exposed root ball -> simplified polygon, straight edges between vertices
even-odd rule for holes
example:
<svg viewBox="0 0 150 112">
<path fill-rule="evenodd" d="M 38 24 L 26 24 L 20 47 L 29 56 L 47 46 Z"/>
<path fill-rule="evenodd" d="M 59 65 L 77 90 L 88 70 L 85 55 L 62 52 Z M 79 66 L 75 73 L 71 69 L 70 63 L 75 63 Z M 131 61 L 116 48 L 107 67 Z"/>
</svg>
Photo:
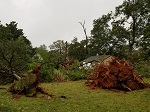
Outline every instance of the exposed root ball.
<svg viewBox="0 0 150 112">
<path fill-rule="evenodd" d="M 116 58 L 113 58 L 107 65 L 104 63 L 99 64 L 95 66 L 94 71 L 94 73 L 88 77 L 88 80 L 86 83 L 90 88 L 94 88 L 111 89 L 116 89 L 120 90 L 129 91 L 143 89 L 149 86 L 149 85 L 144 83 L 141 77 L 135 73 L 132 66 L 131 66 L 126 62 L 122 60 L 120 60 Z M 89 80 L 92 80 L 91 83 Z"/>
<path fill-rule="evenodd" d="M 49 94 L 45 89 L 39 86 L 40 83 L 39 79 L 40 81 L 39 73 L 41 66 L 36 66 L 32 71 L 26 74 L 25 73 L 25 77 L 22 77 L 22 78 L 11 85 L 8 91 L 12 93 L 14 98 L 15 96 L 16 98 L 21 96 L 24 95 L 28 97 L 33 97 L 37 95 L 37 93 L 41 93 L 49 96 L 51 97 L 54 95 Z"/>
</svg>

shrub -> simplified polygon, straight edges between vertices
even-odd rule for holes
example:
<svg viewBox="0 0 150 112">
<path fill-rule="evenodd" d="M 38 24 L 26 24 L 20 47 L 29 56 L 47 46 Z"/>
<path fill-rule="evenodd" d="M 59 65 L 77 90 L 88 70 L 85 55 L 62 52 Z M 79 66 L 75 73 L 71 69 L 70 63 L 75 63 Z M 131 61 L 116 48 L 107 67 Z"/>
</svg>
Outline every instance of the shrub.
<svg viewBox="0 0 150 112">
<path fill-rule="evenodd" d="M 65 74 L 63 74 L 65 73 L 59 70 L 55 69 L 54 70 L 53 79 L 52 77 L 53 81 L 59 82 L 63 82 L 68 80 L 68 76 Z"/>
<path fill-rule="evenodd" d="M 45 64 L 47 65 L 42 66 L 42 68 L 40 72 L 41 81 L 44 82 L 51 82 L 53 79 L 54 69 L 53 65 L 49 64 Z"/>
<path fill-rule="evenodd" d="M 140 75 L 141 75 L 145 77 L 150 77 L 150 63 L 147 61 L 140 61 L 134 64 L 136 72 Z"/>
<path fill-rule="evenodd" d="M 54 71 L 54 66 L 53 65 L 49 63 L 44 63 L 46 64 L 42 65 L 42 67 L 40 71 L 40 74 L 41 82 L 51 82 L 53 77 Z M 39 61 L 35 59 L 32 59 L 28 65 L 28 69 L 31 70 L 36 66 L 41 64 L 42 62 Z"/>
<path fill-rule="evenodd" d="M 74 61 L 74 63 L 73 64 L 66 67 L 60 66 L 59 70 L 63 73 L 64 76 L 67 76 L 68 79 L 71 80 L 75 81 L 78 80 L 86 79 L 86 74 L 85 76 L 86 72 L 85 74 L 85 69 L 82 68 L 81 70 L 79 67 L 79 62 L 78 61 Z"/>
<path fill-rule="evenodd" d="M 69 79 L 74 81 L 79 80 L 86 79 L 86 76 L 84 70 L 80 70 L 79 69 L 75 70 L 71 70 L 73 71 L 69 70 L 67 76 L 68 74 Z"/>
</svg>

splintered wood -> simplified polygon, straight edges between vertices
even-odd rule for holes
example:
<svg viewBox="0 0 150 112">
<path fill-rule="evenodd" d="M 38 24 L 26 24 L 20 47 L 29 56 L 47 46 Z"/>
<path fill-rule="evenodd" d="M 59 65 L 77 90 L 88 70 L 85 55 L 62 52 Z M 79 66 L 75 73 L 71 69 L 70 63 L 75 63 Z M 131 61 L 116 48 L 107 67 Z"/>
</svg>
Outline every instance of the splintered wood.
<svg viewBox="0 0 150 112">
<path fill-rule="evenodd" d="M 132 66 L 131 66 L 126 62 L 122 60 L 120 60 L 116 58 L 112 58 L 104 61 L 100 64 L 97 64 L 94 69 L 94 73 L 92 75 L 88 76 L 86 84 L 92 89 L 96 88 L 109 89 L 116 89 L 125 91 L 129 91 L 143 89 L 150 86 L 148 85 L 150 84 L 145 84 L 141 77 L 137 74 L 134 71 Z"/>
</svg>

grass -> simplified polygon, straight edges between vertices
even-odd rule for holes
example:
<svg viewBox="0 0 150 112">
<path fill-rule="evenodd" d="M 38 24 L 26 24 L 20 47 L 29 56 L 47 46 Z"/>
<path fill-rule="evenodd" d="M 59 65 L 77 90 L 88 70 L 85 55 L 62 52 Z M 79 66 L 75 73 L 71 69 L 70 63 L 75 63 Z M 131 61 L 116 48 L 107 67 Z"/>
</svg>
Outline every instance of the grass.
<svg viewBox="0 0 150 112">
<path fill-rule="evenodd" d="M 49 93 L 51 93 L 56 96 L 53 97 L 55 98 L 51 98 L 47 96 L 39 94 L 36 98 L 28 98 L 23 96 L 20 98 L 14 99 L 10 93 L 6 92 L 6 90 L 2 89 L 0 89 L 0 112 L 149 112 L 150 108 L 150 88 L 149 88 L 142 90 L 127 92 L 126 93 L 122 92 L 117 93 L 112 91 L 106 90 L 97 89 L 93 90 L 88 89 L 84 84 L 85 81 L 75 81 L 73 82 L 53 83 L 43 83 L 42 85 L 43 87 L 48 89 Z M 145 78 L 146 82 L 150 83 L 150 79 L 146 79 Z M 8 85 L 6 86 L 0 86 L 0 87 L 4 87 L 7 88 L 10 86 Z M 66 98 L 59 98 L 62 96 L 66 96 Z"/>
</svg>

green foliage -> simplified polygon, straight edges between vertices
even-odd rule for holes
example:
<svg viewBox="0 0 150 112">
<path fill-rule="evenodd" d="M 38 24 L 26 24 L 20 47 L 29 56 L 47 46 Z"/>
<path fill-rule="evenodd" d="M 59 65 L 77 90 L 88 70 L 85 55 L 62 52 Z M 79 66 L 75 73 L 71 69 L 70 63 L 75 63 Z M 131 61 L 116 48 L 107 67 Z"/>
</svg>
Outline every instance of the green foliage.
<svg viewBox="0 0 150 112">
<path fill-rule="evenodd" d="M 119 26 L 123 26 L 126 30 L 128 32 L 128 36 L 126 36 L 127 43 L 126 43 L 128 46 L 128 59 L 129 57 L 130 61 L 134 61 L 134 59 L 132 57 L 132 53 L 133 53 L 135 49 L 137 49 L 141 48 L 144 43 L 146 45 L 150 44 L 149 36 L 147 36 L 145 35 L 149 35 L 149 31 L 146 29 L 150 29 L 146 26 L 148 25 L 149 27 L 149 22 L 150 12 L 149 14 L 150 9 L 149 2 L 148 0 L 126 0 L 128 1 L 124 1 L 123 4 L 117 7 L 116 8 L 115 16 L 116 18 L 121 17 L 121 19 L 114 21 L 120 24 Z"/>
<path fill-rule="evenodd" d="M 91 32 L 92 36 L 91 39 L 91 43 L 90 45 L 92 49 L 91 48 L 91 53 L 92 55 L 96 55 L 97 53 L 99 54 L 103 54 L 109 49 L 112 36 L 111 38 L 110 33 L 110 26 L 108 22 L 111 20 L 111 13 L 106 14 L 108 15 L 104 15 L 100 18 L 94 20 L 93 23 L 93 28 Z"/>
<path fill-rule="evenodd" d="M 42 63 L 42 61 L 47 62 L 49 62 L 50 56 L 49 51 L 48 53 L 47 47 L 43 44 L 44 45 L 39 46 L 41 47 L 35 48 L 36 53 L 33 58 L 37 60 L 37 61 L 41 61 Z"/>
<path fill-rule="evenodd" d="M 14 98 L 18 98 L 19 95 L 24 95 L 28 97 L 35 97 L 37 94 L 39 92 L 43 94 L 45 94 L 49 96 L 51 96 L 45 89 L 39 86 L 40 83 L 39 78 L 39 68 L 40 70 L 39 66 L 37 67 L 30 72 L 26 74 L 25 73 L 25 77 L 23 77 L 17 81 L 12 84 L 9 88 L 8 91 L 12 93 L 13 96 L 14 94 Z"/>
<path fill-rule="evenodd" d="M 30 41 L 24 36 L 23 31 L 22 29 L 18 29 L 17 27 L 17 23 L 16 22 L 12 22 L 9 24 L 4 25 L 0 24 L 0 72 L 2 75 L 0 77 L 1 80 L 5 79 L 4 80 L 3 82 L 10 82 L 13 80 L 13 76 L 12 75 L 14 70 L 17 74 L 26 70 L 27 70 L 27 64 L 29 61 L 31 57 L 32 49 Z"/>
<path fill-rule="evenodd" d="M 50 75 L 49 75 L 51 80 L 48 81 L 61 82 L 62 82 L 70 80 L 74 80 L 72 81 L 86 79 L 86 75 L 85 71 L 86 73 L 85 69 L 81 68 L 83 69 L 79 69 L 79 62 L 75 61 L 75 63 L 73 63 L 73 64 L 66 67 L 65 67 L 61 65 L 59 65 L 59 69 L 54 69 L 53 67 L 53 72 L 49 73 L 46 72 L 45 75 L 46 76 L 47 76 L 46 74 L 52 74 Z M 50 72 L 49 70 L 51 69 L 47 70 Z M 42 70 L 41 73 L 43 73 Z M 43 74 L 42 77 L 44 76 Z"/>
<path fill-rule="evenodd" d="M 69 44 L 68 55 L 71 59 L 76 59 L 80 61 L 84 60 L 86 57 L 86 50 L 85 46 L 86 44 L 86 40 L 81 40 L 83 41 L 78 42 L 77 38 L 75 37 L 72 41 L 70 45 Z"/>
<path fill-rule="evenodd" d="M 63 82 L 69 80 L 69 77 L 67 76 L 63 70 L 60 70 L 54 69 L 53 81 L 58 82 Z"/>
<path fill-rule="evenodd" d="M 40 71 L 40 81 L 43 82 L 51 82 L 53 80 L 54 68 L 53 64 L 49 63 L 47 63 L 43 65 Z M 36 66 L 40 64 L 40 63 L 36 61 L 38 60 L 33 60 L 33 58 L 29 64 L 28 62 L 28 70 L 31 70 Z"/>
<path fill-rule="evenodd" d="M 8 24 L 6 22 L 6 25 L 2 25 L 0 22 L 0 40 L 4 40 L 2 41 L 9 40 L 14 40 L 14 41 L 19 39 L 20 37 L 21 36 L 24 41 L 26 45 L 30 46 L 30 49 L 32 49 L 31 43 L 26 37 L 25 35 L 24 37 L 23 29 L 18 29 L 17 26 L 19 24 L 14 21 L 13 21 Z"/>
<path fill-rule="evenodd" d="M 48 63 L 48 64 L 43 65 L 41 70 L 40 73 L 41 81 L 44 82 L 51 82 L 53 79 L 54 69 L 53 65 Z"/>
<path fill-rule="evenodd" d="M 2 75 L 1 75 L 3 80 L 3 75 L 5 75 L 4 77 L 6 77 L 6 80 L 4 81 L 9 82 L 11 82 L 13 78 L 9 79 L 8 80 L 9 81 L 5 81 L 7 80 L 7 78 L 11 77 L 14 70 L 18 74 L 26 70 L 27 70 L 27 65 L 30 59 L 30 52 L 31 54 L 30 46 L 27 45 L 22 38 L 23 37 L 19 37 L 18 40 L 5 40 L 5 42 L 1 41 L 0 42 L 0 72 L 2 72 Z"/>
<path fill-rule="evenodd" d="M 38 65 L 42 63 L 46 63 L 42 66 L 41 72 L 40 70 L 41 81 L 44 82 L 51 82 L 53 79 L 54 70 L 55 62 L 53 59 L 57 57 L 51 54 L 53 53 L 50 53 L 47 49 L 47 47 L 43 44 L 44 45 L 39 46 L 41 47 L 35 48 L 35 52 L 36 52 L 32 59 L 31 58 L 29 65 L 28 63 L 28 68 L 31 69 Z"/>
<path fill-rule="evenodd" d="M 139 49 L 139 50 L 133 52 L 133 56 L 132 54 L 134 60 L 133 64 L 135 68 L 136 72 L 142 76 L 146 77 L 150 77 L 150 59 L 149 55 L 147 51 L 143 51 L 143 49 Z"/>
<path fill-rule="evenodd" d="M 72 65 L 66 67 L 66 68 L 62 66 L 59 68 L 62 73 L 66 76 L 67 76 L 68 79 L 73 81 L 77 80 L 81 80 L 86 79 L 86 73 L 85 69 L 82 68 L 81 70 L 79 67 L 79 63 L 77 60 L 75 61 L 74 62 Z"/>
<path fill-rule="evenodd" d="M 125 0 L 122 4 L 117 7 L 114 14 L 112 12 L 105 15 L 93 21 L 93 28 L 91 32 L 92 36 L 91 39 L 90 48 L 92 48 L 90 51 L 91 54 L 94 55 L 98 53 L 101 54 L 108 54 L 123 58 L 127 58 L 131 61 L 135 61 L 132 55 L 135 50 L 140 49 L 145 49 L 146 53 L 150 48 L 149 46 L 150 44 L 149 29 L 150 29 L 149 25 L 150 17 L 150 12 L 149 14 L 150 9 L 149 0 Z"/>
<path fill-rule="evenodd" d="M 150 63 L 147 61 L 141 61 L 137 62 L 134 64 L 136 72 L 141 75 L 145 77 L 149 77 L 150 79 Z"/>
<path fill-rule="evenodd" d="M 32 95 L 30 94 L 32 89 L 32 92 L 34 88 L 32 87 L 34 86 L 38 86 L 33 84 L 38 80 L 36 76 L 36 74 L 28 73 L 29 74 L 24 74 L 25 77 L 23 77 L 18 81 L 17 81 L 11 85 L 8 91 L 10 91 L 10 92 L 18 94 L 22 92 L 26 94 L 24 95 L 30 95 L 28 94 Z M 33 91 L 33 93 L 32 96 L 34 93 Z"/>
<path fill-rule="evenodd" d="M 84 71 L 82 70 L 78 70 L 80 69 L 76 70 L 72 70 L 74 71 L 69 70 L 67 73 L 67 74 L 69 78 L 69 79 L 73 81 L 86 79 L 86 76 Z"/>
<path fill-rule="evenodd" d="M 38 61 L 34 59 L 30 59 L 29 63 L 27 65 L 28 70 L 32 70 L 35 66 L 39 65 L 39 62 Z"/>
<path fill-rule="evenodd" d="M 53 44 L 49 46 L 50 50 L 54 55 L 54 52 L 57 56 L 56 58 L 55 56 L 57 63 L 57 65 L 65 61 L 66 61 L 67 56 L 68 44 L 69 43 L 62 41 L 64 40 L 58 40 L 54 42 L 53 43 Z"/>
</svg>

